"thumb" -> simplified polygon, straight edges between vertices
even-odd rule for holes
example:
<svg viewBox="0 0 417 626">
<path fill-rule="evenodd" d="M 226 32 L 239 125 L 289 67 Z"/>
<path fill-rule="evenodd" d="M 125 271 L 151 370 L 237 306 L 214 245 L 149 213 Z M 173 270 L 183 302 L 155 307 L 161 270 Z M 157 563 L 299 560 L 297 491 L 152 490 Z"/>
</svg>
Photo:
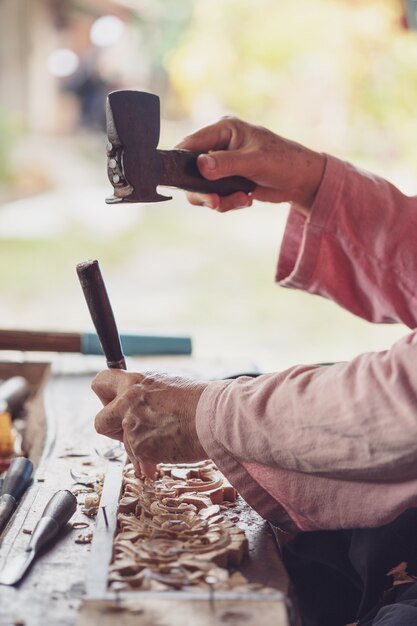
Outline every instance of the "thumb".
<svg viewBox="0 0 417 626">
<path fill-rule="evenodd" d="M 210 180 L 216 180 L 224 177 L 237 175 L 241 176 L 250 177 L 250 172 L 251 168 L 248 157 L 241 150 L 235 150 L 231 151 L 217 151 L 198 155 L 197 163 L 200 173 L 206 178 Z"/>
<path fill-rule="evenodd" d="M 121 383 L 126 372 L 116 369 L 108 369 L 100 372 L 96 375 L 91 384 L 92 389 L 104 405 L 106 405 L 116 397 Z"/>
</svg>

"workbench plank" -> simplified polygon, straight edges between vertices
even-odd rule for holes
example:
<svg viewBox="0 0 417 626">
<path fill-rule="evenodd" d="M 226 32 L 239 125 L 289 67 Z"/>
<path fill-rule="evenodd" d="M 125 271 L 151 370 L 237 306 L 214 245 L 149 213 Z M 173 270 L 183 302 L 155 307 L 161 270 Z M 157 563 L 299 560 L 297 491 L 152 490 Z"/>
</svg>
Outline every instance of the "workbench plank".
<svg viewBox="0 0 417 626">
<path fill-rule="evenodd" d="M 48 444 L 36 472 L 34 481 L 23 500 L 2 542 L 0 550 L 0 569 L 26 546 L 30 537 L 22 529 L 32 530 L 53 493 L 60 489 L 70 489 L 73 483 L 69 469 L 93 471 L 103 469 L 103 461 L 94 453 L 94 446 L 98 445 L 93 426 L 93 418 L 98 408 L 98 402 L 90 390 L 91 376 L 55 376 L 47 382 L 44 392 L 44 397 L 48 426 Z M 84 581 L 90 546 L 75 544 L 73 539 L 81 531 L 67 530 L 62 537 L 34 563 L 31 569 L 18 587 L 0 586 L 0 626 L 13 626 L 16 622 L 31 626 L 73 626 L 76 620 L 81 601 L 85 592 Z M 72 521 L 87 521 L 92 532 L 95 522 L 77 511 Z M 86 456 L 74 458 L 67 456 L 73 451 L 84 452 Z M 89 459 L 94 465 L 87 468 L 81 463 Z"/>
<path fill-rule="evenodd" d="M 144 598 L 121 606 L 108 601 L 98 600 L 87 601 L 83 606 L 80 615 L 78 626 L 114 626 L 117 622 L 117 626 L 182 626 L 186 625 L 203 626 L 288 626 L 286 606 L 284 600 L 269 600 L 259 594 L 252 600 L 240 597 L 232 598 L 228 600 L 214 600 L 214 603 L 206 600 L 190 598 L 187 602 L 171 599 Z"/>
</svg>

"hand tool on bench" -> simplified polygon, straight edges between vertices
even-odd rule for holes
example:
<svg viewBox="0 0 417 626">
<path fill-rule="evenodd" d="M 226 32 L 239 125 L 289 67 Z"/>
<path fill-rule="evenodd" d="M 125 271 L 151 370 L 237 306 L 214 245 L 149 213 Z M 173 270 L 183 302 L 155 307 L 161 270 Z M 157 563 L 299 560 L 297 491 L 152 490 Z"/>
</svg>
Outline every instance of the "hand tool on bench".
<svg viewBox="0 0 417 626">
<path fill-rule="evenodd" d="M 109 94 L 106 103 L 107 133 L 108 137 L 107 154 L 107 169 L 109 179 L 114 189 L 114 195 L 106 200 L 107 203 L 134 202 L 152 203 L 171 199 L 171 196 L 165 196 L 158 193 L 157 186 L 165 186 L 203 193 L 216 193 L 222 196 L 241 191 L 249 193 L 255 189 L 255 183 L 243 177 L 235 176 L 227 177 L 214 181 L 207 180 L 200 174 L 197 164 L 197 158 L 200 153 L 177 149 L 169 150 L 158 150 L 160 130 L 160 101 L 157 95 L 145 92 L 132 90 L 119 90 Z"/>
<path fill-rule="evenodd" d="M 48 503 L 44 511 L 33 532 L 26 550 L 17 556 L 9 563 L 8 563 L 0 574 L 0 584 L 7 585 L 15 585 L 20 581 L 28 569 L 43 547 L 57 536 L 59 532 L 67 523 L 76 511 L 77 505 L 76 497 L 69 490 L 60 490 L 55 493 Z"/>
<path fill-rule="evenodd" d="M 97 260 L 89 260 L 77 264 L 76 269 L 92 320 L 96 330 L 99 339 L 109 368 L 120 369 L 127 369 L 118 331 L 110 302 L 98 262 Z"/>
<path fill-rule="evenodd" d="M 15 453 L 15 437 L 12 425 L 12 418 L 19 412 L 30 392 L 30 386 L 27 380 L 21 376 L 14 376 L 0 383 L 0 473 L 9 466 L 11 459 Z"/>
<path fill-rule="evenodd" d="M 0 382 L 0 403 L 5 402 L 8 412 L 14 417 L 22 408 L 25 401 L 29 395 L 31 390 L 30 385 L 28 380 L 22 376 L 13 376 Z"/>
<path fill-rule="evenodd" d="M 16 457 L 11 462 L 9 468 L 3 481 L 0 493 L 0 534 L 1 534 L 17 507 L 19 501 L 29 485 L 32 479 L 33 469 L 33 465 L 31 461 L 23 457 Z"/>
<path fill-rule="evenodd" d="M 0 330 L 0 350 L 12 350 L 27 351 L 77 353 L 89 355 L 97 355 L 102 354 L 100 342 L 95 333 L 59 332 L 30 330 Z M 129 356 L 138 355 L 167 355 L 192 354 L 192 343 L 190 338 L 185 336 L 170 336 L 131 334 L 122 334 L 121 339 L 125 354 Z"/>
</svg>

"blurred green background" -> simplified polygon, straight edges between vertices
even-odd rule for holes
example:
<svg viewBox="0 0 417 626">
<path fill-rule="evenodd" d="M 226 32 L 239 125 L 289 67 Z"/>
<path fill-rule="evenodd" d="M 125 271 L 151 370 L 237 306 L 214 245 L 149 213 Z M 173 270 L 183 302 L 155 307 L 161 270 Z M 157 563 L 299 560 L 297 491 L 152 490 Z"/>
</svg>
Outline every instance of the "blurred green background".
<svg viewBox="0 0 417 626">
<path fill-rule="evenodd" d="M 162 100 L 161 147 L 171 148 L 187 133 L 226 114 L 234 114 L 315 148 L 352 161 L 388 178 L 407 193 L 416 193 L 417 172 L 417 35 L 406 28 L 401 0 L 165 0 L 123 0 L 109 2 L 94 0 L 2 0 L 0 8 L 0 328 L 64 330 L 92 330 L 75 271 L 76 264 L 88 258 L 99 258 L 120 331 L 191 334 L 197 356 L 252 360 L 263 370 L 279 369 L 295 363 L 348 359 L 360 352 L 387 347 L 407 330 L 399 326 L 371 325 L 316 297 L 277 287 L 274 283 L 275 266 L 288 208 L 284 205 L 257 205 L 248 210 L 222 215 L 188 205 L 183 192 L 174 192 L 172 201 L 155 205 L 105 205 L 104 198 L 112 192 L 106 177 L 104 109 L 105 95 L 113 89 L 130 88 L 156 92 Z"/>
</svg>

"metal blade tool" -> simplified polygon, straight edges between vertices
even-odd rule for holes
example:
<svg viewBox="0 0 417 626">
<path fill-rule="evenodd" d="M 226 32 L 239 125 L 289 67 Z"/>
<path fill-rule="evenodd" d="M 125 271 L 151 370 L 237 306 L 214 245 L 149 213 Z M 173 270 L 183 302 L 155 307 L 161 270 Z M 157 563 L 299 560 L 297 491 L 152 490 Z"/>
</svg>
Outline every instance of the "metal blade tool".
<svg viewBox="0 0 417 626">
<path fill-rule="evenodd" d="M 77 502 L 76 498 L 70 491 L 64 490 L 60 490 L 54 494 L 48 503 L 44 511 L 33 532 L 26 550 L 17 556 L 9 563 L 6 566 L 0 574 L 0 584 L 7 585 L 16 585 L 23 577 L 43 547 L 55 538 L 71 518 L 75 512 L 77 507 Z"/>
<path fill-rule="evenodd" d="M 32 480 L 33 466 L 32 462 L 28 459 L 21 457 L 17 457 L 12 460 L 3 482 L 0 494 L 0 534 L 1 534 L 17 507 L 19 501 Z"/>
</svg>

